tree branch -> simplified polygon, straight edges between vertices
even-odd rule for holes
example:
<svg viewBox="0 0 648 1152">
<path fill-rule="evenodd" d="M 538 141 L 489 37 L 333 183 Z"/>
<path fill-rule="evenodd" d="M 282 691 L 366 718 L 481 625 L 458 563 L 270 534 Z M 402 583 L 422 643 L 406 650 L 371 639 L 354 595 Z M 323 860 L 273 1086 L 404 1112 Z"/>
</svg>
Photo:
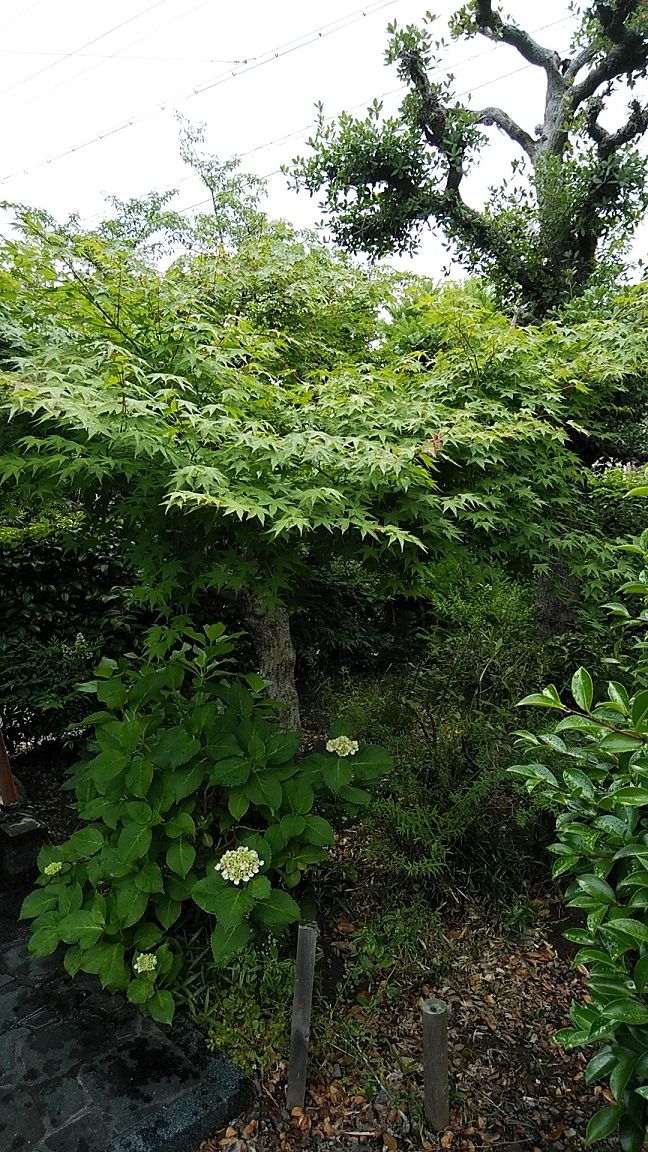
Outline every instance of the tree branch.
<svg viewBox="0 0 648 1152">
<path fill-rule="evenodd" d="M 492 0 L 477 0 L 476 22 L 481 34 L 494 41 L 504 43 L 515 48 L 528 63 L 541 67 L 550 75 L 560 75 L 560 58 L 558 53 L 541 45 L 527 32 L 514 24 L 505 22 L 499 13 L 492 11 Z"/>
<path fill-rule="evenodd" d="M 624 75 L 628 75 L 645 68 L 648 62 L 648 37 L 635 29 L 628 27 L 627 20 L 637 11 L 639 0 L 617 0 L 616 8 L 604 3 L 595 3 L 595 10 L 603 33 L 612 45 L 582 81 L 573 87 L 570 101 L 572 110 L 576 110 L 583 102 L 593 96 L 601 85 Z M 585 50 L 572 63 L 572 67 L 585 55 Z M 594 54 L 594 50 L 590 48 L 590 59 Z"/>
<path fill-rule="evenodd" d="M 500 129 L 522 148 L 532 161 L 537 149 L 537 141 L 511 118 L 504 110 L 496 107 L 487 107 L 478 113 L 476 122 L 488 125 L 494 125 Z"/>
<path fill-rule="evenodd" d="M 639 136 L 643 136 L 648 130 L 648 105 L 643 105 L 637 100 L 632 101 L 630 107 L 630 114 L 625 124 L 615 132 L 610 133 L 598 123 L 598 117 L 603 109 L 603 99 L 599 97 L 590 101 L 587 111 L 586 125 L 589 135 L 596 142 L 598 154 L 602 159 L 606 159 L 622 146 Z"/>
<path fill-rule="evenodd" d="M 568 61 L 565 73 L 565 79 L 568 81 L 573 81 L 577 75 L 593 58 L 596 52 L 595 46 L 591 44 L 585 47 L 570 61 Z"/>
<path fill-rule="evenodd" d="M 534 293 L 536 286 L 519 253 L 504 234 L 486 215 L 468 205 L 461 196 L 460 188 L 464 175 L 464 164 L 467 145 L 464 138 L 457 138 L 451 127 L 448 109 L 442 103 L 440 92 L 430 81 L 424 64 L 418 52 L 410 51 L 401 55 L 401 61 L 420 100 L 419 125 L 429 146 L 441 154 L 448 165 L 444 191 L 436 199 L 434 213 L 443 216 L 456 231 L 470 237 L 475 246 L 491 253 L 502 270 L 530 296 Z M 499 109 L 486 109 L 492 121 L 502 127 L 505 120 L 512 132 L 516 132 L 524 138 L 528 135 Z M 528 143 L 534 148 L 535 142 L 528 136 Z"/>
</svg>

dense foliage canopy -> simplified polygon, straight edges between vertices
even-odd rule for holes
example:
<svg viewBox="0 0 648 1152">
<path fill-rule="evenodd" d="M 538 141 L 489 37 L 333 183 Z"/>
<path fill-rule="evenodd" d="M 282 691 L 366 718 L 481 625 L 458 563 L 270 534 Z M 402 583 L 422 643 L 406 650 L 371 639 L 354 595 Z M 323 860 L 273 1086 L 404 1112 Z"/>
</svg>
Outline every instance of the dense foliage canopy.
<svg viewBox="0 0 648 1152">
<path fill-rule="evenodd" d="M 636 145 L 648 128 L 648 104 L 642 103 L 635 88 L 648 63 L 648 17 L 642 0 L 620 0 L 575 5 L 580 22 L 568 57 L 545 45 L 529 31 L 506 18 L 492 0 L 471 0 L 456 12 L 450 24 L 452 37 L 472 39 L 479 36 L 514 49 L 525 62 L 544 73 L 545 105 L 538 128 L 528 129 L 508 111 L 496 107 L 474 108 L 453 97 L 452 76 L 443 77 L 443 43 L 434 40 L 434 16 L 429 13 L 422 25 L 390 26 L 386 62 L 396 65 L 399 78 L 408 89 L 397 116 L 383 117 L 381 102 L 375 101 L 362 119 L 346 113 L 331 123 L 322 110 L 310 153 L 296 161 L 294 180 L 298 187 L 323 194 L 323 208 L 336 240 L 351 250 L 378 255 L 416 248 L 425 225 L 438 226 L 458 260 L 471 270 L 488 275 L 503 302 L 528 318 L 539 318 L 583 292 L 587 285 L 618 263 L 646 207 L 645 161 Z M 483 126 L 495 126 L 520 150 L 507 176 L 478 210 L 464 184 L 489 140 Z M 610 96 L 619 90 L 631 100 L 626 120 L 609 131 Z"/>
</svg>

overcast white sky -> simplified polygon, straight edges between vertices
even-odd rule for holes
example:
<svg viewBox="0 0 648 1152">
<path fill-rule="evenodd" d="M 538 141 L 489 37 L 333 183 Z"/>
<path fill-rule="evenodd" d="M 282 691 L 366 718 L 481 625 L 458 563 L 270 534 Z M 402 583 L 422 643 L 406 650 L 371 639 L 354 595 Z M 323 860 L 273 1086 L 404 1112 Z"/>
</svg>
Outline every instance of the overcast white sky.
<svg viewBox="0 0 648 1152">
<path fill-rule="evenodd" d="M 395 70 L 383 64 L 387 22 L 418 22 L 431 0 L 369 0 L 361 10 L 358 0 L 328 0 L 327 4 L 279 0 L 114 0 L 108 5 L 77 0 L 0 0 L 0 198 L 41 206 L 60 218 L 77 211 L 88 221 L 101 212 L 105 193 L 126 199 L 156 188 L 178 187 L 177 207 L 184 208 L 204 198 L 204 191 L 178 160 L 176 112 L 207 125 L 207 146 L 221 156 L 242 155 L 244 168 L 269 177 L 268 212 L 308 227 L 318 220 L 317 202 L 288 191 L 279 167 L 302 149 L 319 99 L 329 114 L 354 109 L 387 92 L 385 108 L 395 108 L 400 98 Z M 471 105 L 503 104 L 531 131 L 540 119 L 543 96 L 542 73 L 524 63 L 514 50 L 477 40 L 452 44 L 444 57 L 460 92 L 472 92 Z M 558 50 L 567 49 L 572 27 L 567 0 L 508 0 L 506 10 Z M 471 198 L 478 200 L 491 184 L 499 182 L 515 149 L 497 135 L 471 186 Z M 440 244 L 430 236 L 413 266 L 432 277 L 440 272 L 443 261 Z M 433 6 L 441 30 L 459 0 L 440 0 Z"/>
</svg>

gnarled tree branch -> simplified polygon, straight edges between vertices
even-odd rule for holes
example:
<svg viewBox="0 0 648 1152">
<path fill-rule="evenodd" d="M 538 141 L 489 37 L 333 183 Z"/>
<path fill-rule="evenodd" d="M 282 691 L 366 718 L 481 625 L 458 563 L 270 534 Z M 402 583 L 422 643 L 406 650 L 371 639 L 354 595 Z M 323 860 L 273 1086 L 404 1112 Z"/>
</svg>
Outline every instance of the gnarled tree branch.
<svg viewBox="0 0 648 1152">
<path fill-rule="evenodd" d="M 505 43 L 516 49 L 528 63 L 541 67 L 548 73 L 560 75 L 560 58 L 558 53 L 541 45 L 527 32 L 514 24 L 505 22 L 499 13 L 493 11 L 492 0 L 477 0 L 476 24 L 484 36 L 497 42 Z"/>
<path fill-rule="evenodd" d="M 616 132 L 610 133 L 598 123 L 598 117 L 603 109 L 603 101 L 600 97 L 591 100 L 588 106 L 586 122 L 588 133 L 597 145 L 598 154 L 604 160 L 625 144 L 636 138 L 644 135 L 648 129 L 648 105 L 643 105 L 637 100 L 631 101 L 629 119 Z"/>
<path fill-rule="evenodd" d="M 489 218 L 466 203 L 461 196 L 460 186 L 463 179 L 466 144 L 465 140 L 452 139 L 453 134 L 449 131 L 449 112 L 442 102 L 439 90 L 431 84 L 424 65 L 418 53 L 412 51 L 400 57 L 420 101 L 419 124 L 428 144 L 443 156 L 448 167 L 444 192 L 435 198 L 437 216 L 445 218 L 454 229 L 470 237 L 475 245 L 485 251 L 490 251 L 497 262 L 528 296 L 532 296 L 536 286 L 520 254 Z M 487 109 L 488 113 L 498 114 L 502 120 L 509 119 L 500 109 Z M 510 128 L 520 133 L 524 131 L 510 119 Z M 529 136 L 528 140 L 532 146 L 536 143 Z"/>
<path fill-rule="evenodd" d="M 476 122 L 488 125 L 494 125 L 500 129 L 524 150 L 532 161 L 535 157 L 537 146 L 537 141 L 519 125 L 502 109 L 495 107 L 488 107 L 477 113 Z"/>
<path fill-rule="evenodd" d="M 628 26 L 627 20 L 638 11 L 639 0 L 618 0 L 616 6 L 604 3 L 595 3 L 595 9 L 602 31 L 613 46 L 596 63 L 582 81 L 571 89 L 570 103 L 572 110 L 576 110 L 583 102 L 590 99 L 602 85 L 621 76 L 630 75 L 645 68 L 648 61 L 648 37 L 637 30 Z M 585 49 L 572 63 L 572 68 L 584 55 Z M 589 49 L 591 59 L 595 54 L 594 49 Z"/>
</svg>

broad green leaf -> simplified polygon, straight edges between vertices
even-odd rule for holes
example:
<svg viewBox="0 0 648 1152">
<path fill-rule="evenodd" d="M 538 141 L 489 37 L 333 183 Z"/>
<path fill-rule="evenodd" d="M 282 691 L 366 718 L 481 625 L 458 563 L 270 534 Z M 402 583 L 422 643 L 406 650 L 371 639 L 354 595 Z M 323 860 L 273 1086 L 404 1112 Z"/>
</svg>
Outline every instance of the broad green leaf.
<svg viewBox="0 0 648 1152">
<path fill-rule="evenodd" d="M 638 994 L 643 994 L 648 983 L 648 952 L 638 960 L 635 966 L 633 974 L 633 978 Z"/>
<path fill-rule="evenodd" d="M 335 835 L 332 827 L 326 820 L 319 816 L 310 814 L 305 819 L 305 826 L 303 837 L 308 843 L 320 846 L 332 846 L 335 842 Z"/>
<path fill-rule="evenodd" d="M 155 913 L 160 923 L 164 928 L 168 929 L 176 922 L 182 911 L 182 904 L 166 895 L 155 896 Z"/>
<path fill-rule="evenodd" d="M 221 891 L 216 914 L 219 921 L 226 927 L 230 927 L 242 920 L 247 916 L 254 906 L 254 897 L 247 890 L 247 886 L 235 886 L 231 884 L 226 884 Z"/>
<path fill-rule="evenodd" d="M 603 1015 L 608 1019 L 635 1026 L 638 1025 L 643 1025 L 648 1023 L 648 1007 L 640 1003 L 629 998 L 619 998 L 604 1006 L 603 1011 Z"/>
<path fill-rule="evenodd" d="M 251 930 L 249 923 L 245 920 L 240 920 L 226 928 L 223 924 L 218 924 L 211 936 L 211 946 L 213 958 L 217 964 L 223 965 L 244 948 L 250 938 Z"/>
<path fill-rule="evenodd" d="M 243 789 L 235 789 L 228 795 L 228 808 L 231 814 L 237 821 L 243 818 L 247 812 L 250 806 L 250 802 Z"/>
<path fill-rule="evenodd" d="M 137 950 L 141 952 L 148 952 L 153 950 L 160 943 L 163 934 L 159 926 L 151 922 L 144 922 L 138 926 L 134 938 L 134 945 Z"/>
<path fill-rule="evenodd" d="M 204 778 L 204 769 L 201 764 L 191 766 L 177 768 L 172 774 L 169 779 L 169 789 L 174 799 L 179 802 L 196 791 L 202 785 Z"/>
<path fill-rule="evenodd" d="M 350 784 L 353 777 L 353 766 L 348 762 L 348 758 L 336 757 L 329 761 L 322 772 L 323 779 L 327 786 L 335 793 L 339 793 L 342 788 Z"/>
<path fill-rule="evenodd" d="M 156 990 L 147 1002 L 147 1010 L 153 1020 L 169 1025 L 172 1023 L 175 1010 L 175 1002 L 171 993 L 164 990 Z"/>
<path fill-rule="evenodd" d="M 305 829 L 306 825 L 306 821 L 304 817 L 296 814 L 290 814 L 282 817 L 279 823 L 278 828 L 282 836 L 284 843 L 286 843 L 292 838 L 301 836 Z"/>
<path fill-rule="evenodd" d="M 97 921 L 91 911 L 82 909 L 71 913 L 64 917 L 58 926 L 59 936 L 67 943 L 78 943 L 82 949 L 89 948 L 98 941 L 103 934 L 104 924 Z"/>
<path fill-rule="evenodd" d="M 637 787 L 625 787 L 614 791 L 611 796 L 615 803 L 620 803 L 638 807 L 648 805 L 648 789 Z"/>
<path fill-rule="evenodd" d="M 196 857 L 196 852 L 194 847 L 187 841 L 181 838 L 173 843 L 166 852 L 166 860 L 167 864 L 172 871 L 184 878 L 192 868 Z"/>
<path fill-rule="evenodd" d="M 631 703 L 626 689 L 624 685 L 618 682 L 610 681 L 608 685 L 608 691 L 609 699 L 615 703 L 622 711 L 626 715 L 630 715 L 631 709 Z"/>
<path fill-rule="evenodd" d="M 57 925 L 50 925 L 36 930 L 29 939 L 28 948 L 29 955 L 35 958 L 40 958 L 48 956 L 54 952 L 62 939 L 62 936 Z"/>
<path fill-rule="evenodd" d="M 128 819 L 136 823 L 147 824 L 151 822 L 153 814 L 150 807 L 147 803 L 141 801 L 133 801 L 129 802 L 124 805 L 124 811 Z"/>
<path fill-rule="evenodd" d="M 196 830 L 195 823 L 192 817 L 188 812 L 179 811 L 165 823 L 164 828 L 166 835 L 170 838 L 177 838 L 181 836 L 195 836 Z"/>
<path fill-rule="evenodd" d="M 145 976 L 139 976 L 129 984 L 127 991 L 127 997 L 130 1002 L 134 1004 L 139 1005 L 147 1003 L 153 995 L 155 990 L 153 982 Z"/>
<path fill-rule="evenodd" d="M 611 732 L 604 736 L 599 742 L 599 746 L 602 750 L 614 753 L 620 753 L 628 751 L 635 751 L 641 747 L 641 737 L 636 737 L 629 733 L 626 735 L 621 733 Z"/>
<path fill-rule="evenodd" d="M 632 702 L 632 721 L 634 725 L 638 725 L 641 721 L 645 720 L 648 715 L 648 689 L 637 693 Z"/>
<path fill-rule="evenodd" d="M 283 785 L 284 796 L 287 803 L 294 813 L 305 815 L 311 811 L 314 803 L 314 793 L 312 788 L 305 780 L 288 780 Z"/>
<path fill-rule="evenodd" d="M 611 1070 L 616 1065 L 616 1057 L 610 1049 L 606 1048 L 594 1056 L 588 1063 L 585 1072 L 585 1082 L 589 1084 L 599 1079 L 606 1078 Z"/>
<path fill-rule="evenodd" d="M 244 787 L 245 794 L 252 803 L 262 807 L 267 806 L 273 813 L 278 811 L 281 807 L 283 795 L 282 784 L 271 771 L 261 772 L 255 771 Z"/>
<path fill-rule="evenodd" d="M 566 710 L 560 700 L 555 687 L 553 693 L 549 693 L 546 689 L 541 693 L 533 693 L 525 697 L 517 703 L 517 707 L 531 706 L 547 708 L 556 708 L 562 711 Z"/>
<path fill-rule="evenodd" d="M 247 884 L 247 892 L 256 900 L 266 900 L 270 895 L 272 890 L 270 882 L 266 876 L 262 875 L 257 875 Z"/>
<path fill-rule="evenodd" d="M 124 963 L 124 946 L 118 943 L 106 943 L 102 945 L 96 944 L 95 948 L 101 948 L 101 953 L 94 971 L 100 978 L 103 986 L 114 989 L 126 987 L 130 979 L 130 975 Z M 84 970 L 88 971 L 85 963 Z"/>
<path fill-rule="evenodd" d="M 131 864 L 136 860 L 146 855 L 150 847 L 152 839 L 152 831 L 150 826 L 133 823 L 126 823 L 119 834 L 117 845 L 118 852 L 124 863 Z"/>
<path fill-rule="evenodd" d="M 574 673 L 571 683 L 571 689 L 572 695 L 578 707 L 583 711 L 589 713 L 590 711 L 593 699 L 593 682 L 590 674 L 583 666 Z"/>
<path fill-rule="evenodd" d="M 91 826 L 80 829 L 73 833 L 66 845 L 66 849 L 70 852 L 73 858 L 90 857 L 97 853 L 104 846 L 104 838 L 103 834 L 99 828 Z"/>
<path fill-rule="evenodd" d="M 611 1090 L 617 1103 L 623 1103 L 623 1094 L 639 1058 L 636 1052 L 622 1051 L 617 1057 L 616 1065 L 611 1073 L 609 1081 Z"/>
<path fill-rule="evenodd" d="M 128 882 L 117 891 L 116 910 L 122 929 L 130 927 L 137 923 L 144 915 L 148 906 L 149 894 L 137 888 L 133 882 Z"/>
<path fill-rule="evenodd" d="M 173 770 L 187 764 L 200 750 L 200 742 L 186 732 L 184 728 L 177 726 L 166 730 L 161 733 L 151 752 L 152 759 L 156 765 L 165 770 Z"/>
<path fill-rule="evenodd" d="M 219 910 L 221 897 L 227 882 L 212 868 L 205 877 L 195 882 L 191 890 L 191 897 L 200 908 L 212 915 L 217 915 Z"/>
<path fill-rule="evenodd" d="M 29 919 L 34 919 L 43 913 L 53 909 L 57 906 L 59 898 L 60 888 L 53 885 L 49 885 L 43 888 L 39 888 L 30 893 L 25 899 L 22 904 L 19 917 L 20 920 Z"/>
<path fill-rule="evenodd" d="M 299 907 L 295 900 L 287 893 L 274 888 L 262 903 L 255 905 L 254 916 L 264 927 L 271 929 L 298 921 L 300 917 Z"/>
<path fill-rule="evenodd" d="M 160 868 L 158 864 L 151 861 L 144 863 L 139 873 L 135 873 L 134 880 L 135 885 L 140 891 L 152 894 L 164 891 L 164 885 Z"/>
<path fill-rule="evenodd" d="M 59 910 L 62 916 L 66 915 L 81 908 L 83 901 L 83 891 L 79 883 L 72 883 L 60 889 Z"/>
<path fill-rule="evenodd" d="M 235 758 L 217 761 L 209 770 L 209 779 L 212 784 L 226 788 L 241 786 L 247 782 L 253 770 L 252 761 L 247 757 L 242 755 Z"/>
<path fill-rule="evenodd" d="M 604 1139 L 611 1135 L 617 1128 L 624 1110 L 622 1105 L 603 1108 L 594 1115 L 589 1121 L 586 1132 L 586 1141 L 588 1145 Z"/>
<path fill-rule="evenodd" d="M 577 876 L 577 884 L 588 894 L 602 901 L 606 904 L 616 904 L 616 897 L 614 891 L 607 882 L 592 874 Z"/>
<path fill-rule="evenodd" d="M 142 798 L 147 796 L 153 778 L 154 768 L 152 761 L 142 757 L 138 757 L 134 761 L 126 774 L 126 784 L 129 790 L 136 796 Z"/>
<path fill-rule="evenodd" d="M 642 1117 L 639 1123 L 627 1110 L 625 1114 L 621 1119 L 619 1129 L 619 1141 L 623 1152 L 642 1152 L 645 1141 L 645 1124 Z M 635 1104 L 635 1100 L 631 1097 L 626 1107 L 631 1107 Z"/>
</svg>

